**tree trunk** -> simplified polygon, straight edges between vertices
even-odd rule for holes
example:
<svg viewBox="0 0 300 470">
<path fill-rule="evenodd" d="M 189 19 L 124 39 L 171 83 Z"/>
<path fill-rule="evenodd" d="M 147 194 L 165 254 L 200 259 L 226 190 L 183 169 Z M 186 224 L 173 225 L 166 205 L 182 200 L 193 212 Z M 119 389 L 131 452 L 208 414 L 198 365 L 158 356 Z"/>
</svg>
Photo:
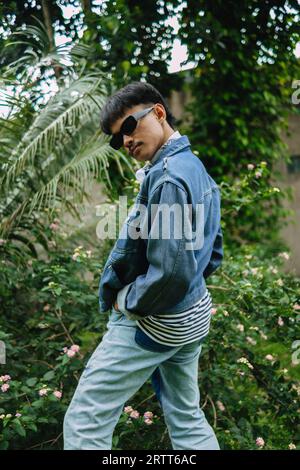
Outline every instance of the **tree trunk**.
<svg viewBox="0 0 300 470">
<path fill-rule="evenodd" d="M 55 44 L 53 27 L 51 17 L 51 13 L 49 4 L 49 0 L 41 0 L 43 14 L 45 26 L 47 31 L 48 36 L 50 45 L 50 50 L 55 48 Z M 54 65 L 53 67 L 56 79 L 58 80 L 60 78 L 61 72 L 61 67 L 57 65 Z"/>
<path fill-rule="evenodd" d="M 92 4 L 92 0 L 80 0 L 83 13 L 84 13 L 84 21 L 89 31 L 95 31 L 95 25 L 93 24 L 92 15 L 92 9 L 91 11 Z"/>
</svg>

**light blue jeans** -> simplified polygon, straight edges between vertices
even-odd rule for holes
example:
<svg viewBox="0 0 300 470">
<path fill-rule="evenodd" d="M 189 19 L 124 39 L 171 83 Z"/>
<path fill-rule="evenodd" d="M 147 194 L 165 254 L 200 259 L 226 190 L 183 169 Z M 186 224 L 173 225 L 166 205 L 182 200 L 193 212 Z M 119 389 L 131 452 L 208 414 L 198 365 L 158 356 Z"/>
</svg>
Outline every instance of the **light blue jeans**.
<svg viewBox="0 0 300 470">
<path fill-rule="evenodd" d="M 200 339 L 183 346 L 169 348 L 165 351 L 155 351 L 140 345 L 135 341 L 136 329 L 136 321 L 129 319 L 123 314 L 112 308 L 107 326 L 108 329 L 104 335 L 101 342 L 90 358 L 82 374 L 75 392 L 64 418 L 64 450 L 111 450 L 113 433 L 126 403 L 150 377 L 161 406 L 173 449 L 180 450 L 219 450 L 220 448 L 214 432 L 200 407 L 200 396 L 198 382 L 198 361 L 202 347 Z"/>
</svg>

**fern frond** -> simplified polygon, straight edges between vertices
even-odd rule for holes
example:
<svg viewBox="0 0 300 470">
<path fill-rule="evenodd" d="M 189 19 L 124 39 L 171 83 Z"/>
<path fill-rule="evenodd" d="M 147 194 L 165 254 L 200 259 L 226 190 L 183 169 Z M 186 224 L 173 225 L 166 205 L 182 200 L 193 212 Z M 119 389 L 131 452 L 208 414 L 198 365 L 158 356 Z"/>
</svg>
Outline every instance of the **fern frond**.
<svg viewBox="0 0 300 470">
<path fill-rule="evenodd" d="M 8 169 L 7 173 L 2 179 L 1 184 L 5 183 L 7 187 L 22 171 L 26 164 L 33 165 L 35 155 L 39 152 L 48 154 L 54 146 L 56 142 L 63 134 L 66 126 L 70 126 L 74 130 L 79 127 L 78 122 L 83 122 L 88 119 L 90 114 L 98 111 L 95 107 L 101 107 L 104 103 L 105 97 L 100 95 L 94 96 L 92 100 L 89 95 L 95 87 L 95 82 L 91 83 L 85 79 L 79 81 L 79 86 L 75 88 L 73 85 L 68 91 L 68 97 L 70 101 L 70 93 L 76 91 L 79 96 L 78 100 L 74 102 L 74 94 L 73 97 L 73 102 L 66 106 L 63 101 L 58 101 L 59 97 L 56 95 L 54 99 L 46 106 L 38 117 L 34 121 L 15 150 L 13 151 L 10 160 L 14 162 Z M 62 92 L 58 94 L 63 100 L 67 93 Z M 81 87 L 85 90 L 83 94 L 79 95 Z M 89 89 L 86 90 L 88 83 Z"/>
<path fill-rule="evenodd" d="M 103 136 L 100 136 L 98 140 L 82 149 L 81 153 L 77 155 L 69 162 L 45 185 L 34 195 L 29 208 L 29 214 L 35 209 L 39 211 L 43 207 L 49 207 L 53 204 L 57 197 L 57 190 L 60 185 L 60 193 L 75 198 L 81 195 L 86 182 L 90 181 L 94 178 L 98 178 L 103 170 L 105 174 L 109 185 L 111 186 L 110 178 L 107 169 L 109 165 L 109 159 L 115 152 L 108 144 L 104 142 Z"/>
</svg>

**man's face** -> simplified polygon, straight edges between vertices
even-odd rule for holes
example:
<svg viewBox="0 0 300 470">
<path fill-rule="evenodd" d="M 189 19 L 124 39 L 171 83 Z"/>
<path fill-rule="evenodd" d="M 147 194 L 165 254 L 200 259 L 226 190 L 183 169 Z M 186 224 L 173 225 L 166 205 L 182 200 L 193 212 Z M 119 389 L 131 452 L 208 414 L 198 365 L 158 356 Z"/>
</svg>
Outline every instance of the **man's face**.
<svg viewBox="0 0 300 470">
<path fill-rule="evenodd" d="M 166 115 L 164 107 L 160 103 L 154 104 L 153 110 L 139 120 L 135 129 L 130 136 L 123 135 L 123 145 L 126 151 L 138 161 L 146 161 L 151 159 L 159 148 L 163 145 L 165 136 L 163 125 Z M 111 129 L 112 134 L 118 133 L 123 122 L 129 115 L 146 108 L 153 106 L 150 104 L 148 105 L 137 105 L 126 111 L 124 115 L 112 124 Z"/>
</svg>

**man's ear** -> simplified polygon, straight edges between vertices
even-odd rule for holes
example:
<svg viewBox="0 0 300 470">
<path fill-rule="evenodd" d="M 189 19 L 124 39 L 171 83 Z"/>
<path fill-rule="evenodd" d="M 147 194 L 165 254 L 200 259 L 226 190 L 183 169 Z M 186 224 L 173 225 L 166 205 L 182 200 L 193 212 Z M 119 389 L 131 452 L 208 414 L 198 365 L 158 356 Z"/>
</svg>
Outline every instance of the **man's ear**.
<svg viewBox="0 0 300 470">
<path fill-rule="evenodd" d="M 166 117 L 166 112 L 164 107 L 161 103 L 157 103 L 155 107 L 155 111 L 157 116 L 159 120 L 159 121 L 163 121 Z"/>
</svg>

